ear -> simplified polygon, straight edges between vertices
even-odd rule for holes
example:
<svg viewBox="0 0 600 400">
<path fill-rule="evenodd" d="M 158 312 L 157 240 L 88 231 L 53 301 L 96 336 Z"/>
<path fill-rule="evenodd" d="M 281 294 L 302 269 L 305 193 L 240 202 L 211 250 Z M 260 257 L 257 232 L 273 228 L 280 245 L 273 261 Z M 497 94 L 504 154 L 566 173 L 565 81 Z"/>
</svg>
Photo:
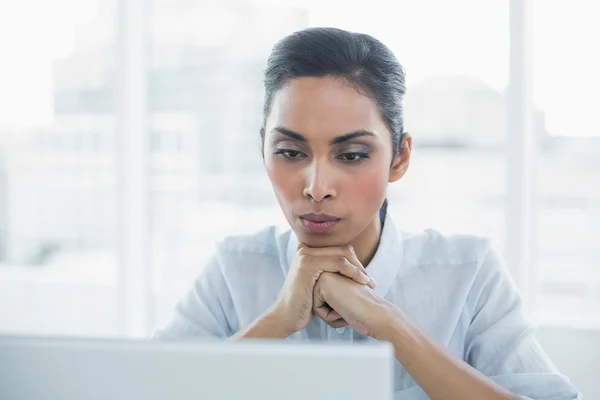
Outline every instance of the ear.
<svg viewBox="0 0 600 400">
<path fill-rule="evenodd" d="M 408 169 L 410 163 L 410 159 L 412 150 L 412 136 L 408 133 L 404 133 L 402 136 L 399 150 L 398 151 L 390 169 L 389 182 L 394 182 L 402 178 L 405 174 Z"/>
</svg>

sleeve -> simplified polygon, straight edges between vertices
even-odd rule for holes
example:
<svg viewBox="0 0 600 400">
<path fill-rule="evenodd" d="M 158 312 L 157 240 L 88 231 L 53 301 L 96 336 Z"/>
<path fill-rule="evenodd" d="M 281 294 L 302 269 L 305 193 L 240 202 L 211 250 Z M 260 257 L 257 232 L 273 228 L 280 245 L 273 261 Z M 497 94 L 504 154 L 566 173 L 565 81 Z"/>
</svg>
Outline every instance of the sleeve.
<svg viewBox="0 0 600 400">
<path fill-rule="evenodd" d="M 229 320 L 234 313 L 234 309 L 228 286 L 222 272 L 218 258 L 215 254 L 209 260 L 191 287 L 175 307 L 174 315 L 170 321 L 165 327 L 154 332 L 152 339 L 176 340 L 213 338 L 214 339 L 225 339 L 233 334 Z"/>
<path fill-rule="evenodd" d="M 469 364 L 489 377 L 497 383 L 523 399 L 536 400 L 568 400 L 583 399 L 582 395 L 572 386 L 567 378 L 559 373 L 534 336 L 534 327 L 525 317 L 522 310 L 520 295 L 496 251 L 492 248 L 487 241 L 482 261 L 467 301 L 467 306 L 471 305 L 471 323 L 467 331 L 465 355 Z"/>
</svg>

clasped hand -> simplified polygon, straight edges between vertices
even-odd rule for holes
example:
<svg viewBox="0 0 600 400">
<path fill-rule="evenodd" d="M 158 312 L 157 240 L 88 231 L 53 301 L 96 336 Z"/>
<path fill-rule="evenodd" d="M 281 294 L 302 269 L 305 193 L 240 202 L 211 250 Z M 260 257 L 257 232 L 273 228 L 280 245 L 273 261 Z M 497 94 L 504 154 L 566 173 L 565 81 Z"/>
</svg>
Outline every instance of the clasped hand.
<svg viewBox="0 0 600 400">
<path fill-rule="evenodd" d="M 376 282 L 370 278 L 351 246 L 316 248 L 311 248 L 300 242 L 294 259 L 279 296 L 273 308 L 289 335 L 305 328 L 315 315 L 319 317 L 332 327 L 337 328 L 349 325 L 359 333 L 378 338 L 385 323 L 386 311 L 391 305 L 375 293 Z"/>
</svg>

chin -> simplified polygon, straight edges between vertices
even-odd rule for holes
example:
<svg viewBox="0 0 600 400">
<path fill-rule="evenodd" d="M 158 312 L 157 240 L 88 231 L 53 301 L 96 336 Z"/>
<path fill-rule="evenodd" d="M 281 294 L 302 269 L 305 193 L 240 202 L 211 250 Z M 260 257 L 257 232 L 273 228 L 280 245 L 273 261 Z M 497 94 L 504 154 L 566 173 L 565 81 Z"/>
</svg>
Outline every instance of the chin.
<svg viewBox="0 0 600 400">
<path fill-rule="evenodd" d="M 295 233 L 300 241 L 308 246 L 317 248 L 322 247 L 328 247 L 343 246 L 351 242 L 345 236 L 338 233 L 334 233 L 314 234 L 306 231 L 302 229 L 301 231 L 295 230 Z"/>
<path fill-rule="evenodd" d="M 339 245 L 335 239 L 330 236 L 328 237 L 316 237 L 312 235 L 301 234 L 297 235 L 299 240 L 303 243 L 310 247 L 316 248 L 325 247 L 331 247 Z"/>
</svg>

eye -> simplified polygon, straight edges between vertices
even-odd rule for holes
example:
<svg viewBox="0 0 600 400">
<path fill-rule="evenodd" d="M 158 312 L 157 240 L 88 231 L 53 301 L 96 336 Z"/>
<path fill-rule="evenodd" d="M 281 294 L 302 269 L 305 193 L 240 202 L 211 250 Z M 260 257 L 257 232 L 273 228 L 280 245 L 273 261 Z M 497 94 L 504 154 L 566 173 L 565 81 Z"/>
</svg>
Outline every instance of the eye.
<svg viewBox="0 0 600 400">
<path fill-rule="evenodd" d="M 341 160 L 348 163 L 357 163 L 365 160 L 369 158 L 369 157 L 368 153 L 353 152 L 351 153 L 346 153 L 339 156 L 337 157 Z"/>
<path fill-rule="evenodd" d="M 306 156 L 301 152 L 296 150 L 290 150 L 282 149 L 277 151 L 274 153 L 282 158 L 290 160 L 296 160 L 302 158 Z"/>
</svg>

